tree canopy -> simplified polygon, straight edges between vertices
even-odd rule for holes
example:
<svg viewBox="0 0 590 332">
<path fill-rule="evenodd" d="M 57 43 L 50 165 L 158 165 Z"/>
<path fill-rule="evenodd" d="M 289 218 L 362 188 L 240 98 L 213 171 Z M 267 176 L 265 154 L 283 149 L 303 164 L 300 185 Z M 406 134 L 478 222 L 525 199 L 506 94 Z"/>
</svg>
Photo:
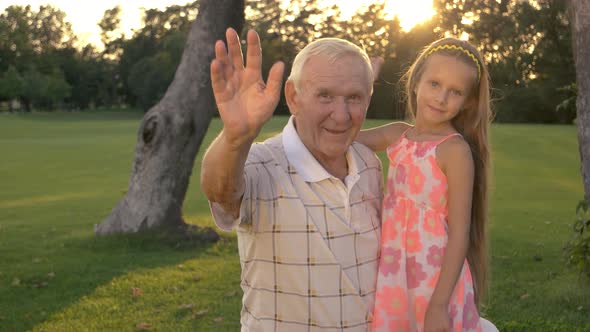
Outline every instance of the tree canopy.
<svg viewBox="0 0 590 332">
<path fill-rule="evenodd" d="M 326 7 L 316 0 L 292 0 L 287 6 L 272 0 L 246 0 L 246 24 L 260 33 L 265 60 L 263 70 L 267 72 L 274 61 L 283 60 L 289 67 L 297 51 L 314 39 L 324 37 L 338 37 L 347 39 L 365 48 L 370 55 L 383 57 L 385 61 L 373 98 L 368 116 L 380 118 L 403 118 L 405 106 L 399 80 L 422 47 L 434 40 L 449 35 L 469 39 L 484 55 L 490 70 L 494 90 L 496 121 L 508 122 L 571 123 L 575 115 L 575 104 L 571 102 L 575 73 L 571 48 L 571 29 L 564 0 L 511 1 L 505 0 L 474 0 L 433 1 L 437 15 L 407 31 L 403 30 L 397 18 L 387 18 L 384 0 L 361 8 L 348 19 L 343 20 L 338 7 Z M 98 24 L 104 49 L 98 49 L 91 45 L 80 47 L 64 12 L 48 4 L 35 9 L 30 6 L 9 6 L 0 15 L 0 102 L 17 100 L 26 109 L 80 109 L 126 105 L 147 110 L 159 100 L 172 80 L 183 50 L 191 23 L 198 14 L 199 1 L 186 4 L 170 6 L 164 9 L 144 9 L 143 25 L 128 38 L 120 31 L 121 7 L 107 9 Z M 288 114 L 283 100 L 276 114 Z"/>
</svg>

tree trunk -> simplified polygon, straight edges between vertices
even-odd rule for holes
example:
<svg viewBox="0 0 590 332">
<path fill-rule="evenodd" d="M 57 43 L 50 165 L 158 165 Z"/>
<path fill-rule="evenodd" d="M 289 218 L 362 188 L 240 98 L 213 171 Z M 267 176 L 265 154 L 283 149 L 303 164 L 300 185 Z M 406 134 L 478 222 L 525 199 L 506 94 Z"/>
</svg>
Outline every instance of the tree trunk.
<svg viewBox="0 0 590 332">
<path fill-rule="evenodd" d="M 570 0 L 570 13 L 572 30 L 573 52 L 576 70 L 577 90 L 577 102 L 576 100 L 578 135 L 581 163 L 581 171 L 583 179 L 585 196 L 585 200 L 590 204 L 590 1 L 586 0 Z"/>
<path fill-rule="evenodd" d="M 173 80 L 162 100 L 145 114 L 138 132 L 131 177 L 126 194 L 103 222 L 95 227 L 96 234 L 128 233 L 162 227 L 174 229 L 185 229 L 186 225 L 182 217 L 182 205 L 185 198 L 194 161 L 215 109 L 210 79 L 210 63 L 214 57 L 214 44 L 216 40 L 224 39 L 226 28 L 231 26 L 239 32 L 244 25 L 244 0 L 200 0 L 199 5 L 199 13 L 191 28 L 180 64 Z"/>
</svg>

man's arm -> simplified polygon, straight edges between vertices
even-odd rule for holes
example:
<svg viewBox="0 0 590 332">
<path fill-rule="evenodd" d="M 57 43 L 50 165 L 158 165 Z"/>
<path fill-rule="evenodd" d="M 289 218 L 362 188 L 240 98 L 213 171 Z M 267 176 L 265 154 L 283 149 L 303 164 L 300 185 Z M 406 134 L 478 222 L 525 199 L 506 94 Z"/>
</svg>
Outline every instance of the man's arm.
<svg viewBox="0 0 590 332">
<path fill-rule="evenodd" d="M 241 47 L 237 33 L 231 28 L 226 31 L 227 49 L 222 41 L 217 41 L 215 48 L 216 57 L 211 64 L 211 77 L 213 90 L 217 106 L 224 128 L 208 149 L 203 159 L 201 171 L 201 189 L 210 201 L 219 203 L 225 211 L 237 216 L 244 189 L 243 169 L 251 145 L 265 123 L 270 119 L 279 99 L 284 67 L 282 63 L 274 64 L 270 71 L 266 85 L 262 79 L 261 71 L 262 57 L 259 38 L 256 32 L 249 30 L 247 38 L 248 45 L 246 67 L 243 62 Z"/>
</svg>

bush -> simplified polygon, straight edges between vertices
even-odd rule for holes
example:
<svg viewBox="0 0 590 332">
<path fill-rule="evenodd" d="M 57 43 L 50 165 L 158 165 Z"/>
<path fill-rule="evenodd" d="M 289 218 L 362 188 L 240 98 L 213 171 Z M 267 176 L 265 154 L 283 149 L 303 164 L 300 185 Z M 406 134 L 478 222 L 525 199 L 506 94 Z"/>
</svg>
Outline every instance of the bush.
<svg viewBox="0 0 590 332">
<path fill-rule="evenodd" d="M 583 274 L 590 278 L 590 213 L 588 203 L 584 200 L 578 203 L 576 210 L 576 220 L 573 227 L 575 234 L 571 240 L 567 244 L 564 248 L 568 265 L 572 266 L 582 274 Z"/>
</svg>

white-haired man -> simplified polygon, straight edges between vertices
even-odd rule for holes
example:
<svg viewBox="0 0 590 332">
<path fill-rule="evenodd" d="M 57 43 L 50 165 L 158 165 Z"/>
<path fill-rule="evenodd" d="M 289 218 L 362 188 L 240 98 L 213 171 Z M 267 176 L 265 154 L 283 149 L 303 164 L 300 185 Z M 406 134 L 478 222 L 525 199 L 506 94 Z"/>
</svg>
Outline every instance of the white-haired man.
<svg viewBox="0 0 590 332">
<path fill-rule="evenodd" d="M 266 85 L 261 76 L 262 59 L 258 34 L 249 30 L 246 67 L 243 61 L 239 39 L 235 31 L 229 28 L 226 34 L 228 48 L 221 40 L 215 44 L 216 58 L 211 65 L 212 86 L 224 129 L 209 148 L 203 159 L 201 179 L 202 189 L 211 202 L 211 209 L 216 223 L 221 229 L 237 229 L 242 274 L 243 304 L 241 316 L 242 331 L 368 331 L 371 322 L 379 253 L 382 177 L 380 161 L 368 148 L 353 142 L 363 123 L 372 93 L 373 75 L 369 58 L 363 50 L 351 43 L 340 39 L 321 39 L 309 44 L 295 58 L 290 76 L 285 86 L 286 101 L 292 115 L 282 133 L 261 143 L 252 144 L 264 124 L 270 119 L 279 99 L 284 64 L 273 64 Z"/>
</svg>

